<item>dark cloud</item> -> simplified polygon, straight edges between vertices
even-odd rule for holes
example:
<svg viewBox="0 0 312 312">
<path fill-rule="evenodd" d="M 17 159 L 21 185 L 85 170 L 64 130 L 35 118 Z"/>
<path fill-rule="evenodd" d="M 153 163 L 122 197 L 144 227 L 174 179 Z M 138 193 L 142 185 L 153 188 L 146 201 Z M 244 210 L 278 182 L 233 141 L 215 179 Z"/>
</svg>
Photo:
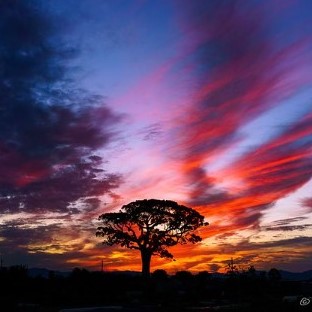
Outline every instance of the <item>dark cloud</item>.
<svg viewBox="0 0 312 312">
<path fill-rule="evenodd" d="M 312 211 L 312 198 L 310 197 L 306 198 L 302 200 L 302 205 L 307 208 L 311 211 Z"/>
<path fill-rule="evenodd" d="M 257 227 L 262 216 L 262 212 L 260 211 L 257 211 L 253 212 L 245 212 L 240 215 L 242 216 L 237 216 L 234 222 L 236 226 L 241 227 L 241 228 L 248 227 L 252 225 L 253 227 Z M 266 206 L 262 206 L 264 211 L 264 209 L 268 206 L 264 205 Z"/>
<path fill-rule="evenodd" d="M 189 205 L 196 206 L 214 204 L 221 204 L 235 197 L 224 191 L 216 188 L 214 179 L 208 176 L 203 168 L 194 168 L 189 171 L 188 178 L 192 181 L 191 186 L 192 190 L 190 194 L 190 199 L 188 202 Z"/>
<path fill-rule="evenodd" d="M 283 219 L 274 221 L 272 224 L 274 225 L 272 226 L 280 226 L 289 225 L 296 222 L 302 221 L 307 219 L 307 217 L 302 216 L 300 217 L 295 217 Z"/>
<path fill-rule="evenodd" d="M 237 251 L 247 251 L 258 250 L 259 252 L 264 249 L 277 247 L 278 248 L 291 248 L 295 251 L 296 248 L 303 247 L 310 247 L 311 243 L 311 237 L 305 236 L 298 236 L 298 237 L 286 239 L 282 239 L 274 241 L 267 241 L 263 242 L 251 243 L 248 239 L 243 241 L 236 245 L 226 244 L 220 245 L 220 249 L 221 249 L 226 253 L 234 253 Z M 273 253 L 273 248 L 272 251 Z"/>
<path fill-rule="evenodd" d="M 268 269 L 272 267 L 277 267 L 280 269 L 293 270 L 298 272 L 303 270 L 304 268 L 309 269 L 310 265 L 309 261 L 312 255 L 310 248 L 311 242 L 311 237 L 305 236 L 294 237 L 296 238 L 273 240 L 255 243 L 256 242 L 251 242 L 247 239 L 237 244 L 219 244 L 215 252 L 217 256 L 222 250 L 222 253 L 230 255 L 229 259 L 232 257 L 236 266 L 240 269 L 246 269 L 250 265 L 254 265 L 258 269 Z M 223 264 L 223 268 L 227 268 L 228 260 L 217 262 Z"/>
<path fill-rule="evenodd" d="M 104 166 L 100 157 L 94 155 L 97 149 L 104 147 L 115 137 L 114 125 L 122 118 L 105 106 L 101 97 L 91 94 L 77 86 L 71 76 L 72 68 L 68 65 L 78 51 L 62 41 L 58 36 L 61 30 L 58 23 L 49 16 L 42 3 L 34 1 L 0 1 L 0 31 L 1 35 L 0 54 L 0 96 L 1 100 L 0 119 L 0 212 L 51 210 L 58 211 L 66 210 L 70 204 L 84 197 L 92 197 L 109 193 L 121 183 L 121 178 L 115 174 L 109 174 L 100 168 Z"/>
<path fill-rule="evenodd" d="M 300 231 L 307 230 L 312 227 L 312 225 L 310 224 L 294 224 L 292 223 L 302 222 L 308 218 L 306 217 L 292 217 L 294 218 L 289 218 L 273 221 L 270 225 L 261 227 L 261 230 L 270 231 L 287 231 L 285 232 L 298 230 Z"/>
<path fill-rule="evenodd" d="M 5 266 L 17 264 L 25 264 L 34 267 L 43 267 L 57 269 L 71 268 L 75 266 L 71 261 L 77 259 L 87 259 L 90 255 L 84 249 L 85 245 L 93 242 L 92 237 L 94 229 L 87 228 L 76 223 L 68 223 L 64 224 L 64 220 L 59 220 L 59 222 L 46 225 L 48 219 L 39 218 L 34 216 L 26 218 L 22 218 L 4 222 L 0 228 L 0 236 L 1 238 L 0 251 Z M 103 253 L 103 246 L 95 246 L 92 252 Z M 83 238 L 82 234 L 88 234 L 85 236 L 91 238 Z M 77 235 L 79 232 L 79 238 Z"/>
<path fill-rule="evenodd" d="M 228 237 L 232 237 L 232 236 L 236 235 L 236 232 L 227 232 L 223 233 L 218 235 L 217 234 L 215 238 L 218 240 L 222 240 L 228 238 Z"/>
<path fill-rule="evenodd" d="M 34 243 L 49 244 L 53 243 L 53 234 L 57 234 L 60 229 L 60 224 L 46 225 L 41 225 L 34 227 L 27 227 L 24 222 L 24 227 L 19 226 L 16 224 L 6 225 L 1 227 L 0 231 L 0 235 L 5 239 L 1 244 L 1 248 L 5 248 L 7 250 L 17 247 L 23 248 L 27 248 L 27 245 Z"/>
<path fill-rule="evenodd" d="M 74 208 L 69 205 L 82 198 L 87 197 L 82 203 L 82 210 L 94 208 L 99 204 L 95 196 L 99 196 L 109 192 L 120 185 L 121 181 L 120 176 L 112 174 L 106 174 L 102 170 L 96 169 L 92 161 L 86 162 L 79 161 L 80 163 L 73 163 L 56 170 L 50 170 L 50 175 L 36 180 L 30 183 L 12 188 L 8 188 L 6 193 L 3 187 L 2 192 L 3 196 L 0 200 L 0 206 L 3 212 L 17 211 L 40 212 L 54 211 L 59 212 L 69 212 Z"/>
<path fill-rule="evenodd" d="M 45 268 L 55 270 L 60 270 L 62 271 L 67 269 L 70 270 L 77 266 L 77 263 L 71 262 L 72 259 L 79 259 L 82 261 L 90 256 L 84 252 L 78 251 L 68 251 L 65 253 L 58 253 L 50 254 L 45 252 L 39 251 L 31 253 L 25 252 L 25 249 L 14 247 L 16 248 L 12 249 L 5 253 L 2 253 L 3 264 L 4 266 L 19 265 L 23 264 L 31 268 L 36 267 Z M 97 267 L 100 268 L 100 265 Z"/>
<path fill-rule="evenodd" d="M 280 226 L 264 227 L 263 229 L 266 231 L 291 231 L 300 230 L 298 231 L 309 230 L 307 229 L 312 228 L 312 225 L 310 224 L 305 224 L 301 225 L 290 225 Z"/>
</svg>

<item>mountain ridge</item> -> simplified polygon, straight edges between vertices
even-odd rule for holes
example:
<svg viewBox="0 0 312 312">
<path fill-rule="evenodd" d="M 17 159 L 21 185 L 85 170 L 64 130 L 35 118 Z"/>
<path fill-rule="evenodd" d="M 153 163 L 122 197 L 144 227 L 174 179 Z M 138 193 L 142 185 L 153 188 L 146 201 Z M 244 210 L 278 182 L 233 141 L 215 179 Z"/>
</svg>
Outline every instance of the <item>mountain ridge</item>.
<svg viewBox="0 0 312 312">
<path fill-rule="evenodd" d="M 66 277 L 70 275 L 72 271 L 53 270 L 45 268 L 38 268 L 28 268 L 28 276 L 33 277 L 39 277 L 48 278 L 52 275 L 62 277 Z M 285 270 L 278 270 L 281 276 L 281 280 L 296 281 L 303 281 L 312 280 L 312 269 L 307 271 L 299 272 L 293 272 Z M 141 273 L 137 271 L 133 271 L 127 270 L 125 271 L 103 271 L 106 273 L 117 274 L 137 275 Z M 219 273 L 211 273 L 211 277 L 212 276 L 216 278 L 222 278 L 227 274 Z M 259 273 L 266 271 L 255 271 Z M 91 272 L 100 272 L 98 271 L 88 271 Z"/>
</svg>

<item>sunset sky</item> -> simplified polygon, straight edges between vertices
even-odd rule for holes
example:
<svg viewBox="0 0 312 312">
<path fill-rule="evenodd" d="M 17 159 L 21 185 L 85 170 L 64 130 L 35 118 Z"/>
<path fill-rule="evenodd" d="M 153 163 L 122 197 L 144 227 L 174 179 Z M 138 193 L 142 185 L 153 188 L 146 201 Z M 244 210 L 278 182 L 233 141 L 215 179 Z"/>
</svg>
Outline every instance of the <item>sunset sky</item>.
<svg viewBox="0 0 312 312">
<path fill-rule="evenodd" d="M 200 244 L 179 246 L 171 249 L 176 261 L 152 258 L 152 269 L 161 268 L 171 272 L 180 270 L 222 272 L 230 258 L 240 266 L 254 265 L 258 269 L 276 268 L 297 271 L 312 270 L 312 2 L 308 0 L 238 1 L 196 0 L 73 0 L 0 1 L 0 95 L 0 251 L 4 266 L 19 264 L 63 270 L 81 267 L 99 270 L 103 259 L 105 270 L 141 270 L 139 253 L 122 248 L 103 246 L 95 234 L 100 214 L 119 210 L 121 206 L 135 200 L 147 198 L 169 199 L 193 208 L 203 214 L 210 225 L 198 231 L 203 238 Z"/>
</svg>

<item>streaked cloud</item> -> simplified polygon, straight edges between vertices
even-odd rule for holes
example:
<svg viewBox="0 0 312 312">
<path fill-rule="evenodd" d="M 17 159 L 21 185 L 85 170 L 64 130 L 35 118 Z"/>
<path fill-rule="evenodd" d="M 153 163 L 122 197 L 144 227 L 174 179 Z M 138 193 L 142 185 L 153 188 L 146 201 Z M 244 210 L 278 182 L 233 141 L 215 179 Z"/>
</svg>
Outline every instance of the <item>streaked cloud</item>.
<svg viewBox="0 0 312 312">
<path fill-rule="evenodd" d="M 2 37 L 0 80 L 1 108 L 0 115 L 0 247 L 6 263 L 35 263 L 52 268 L 83 266 L 99 270 L 102 260 L 106 269 L 140 270 L 140 260 L 137 253 L 117 247 L 104 247 L 94 235 L 97 224 L 96 217 L 104 212 L 113 211 L 133 200 L 145 198 L 167 198 L 195 208 L 206 217 L 210 225 L 198 231 L 203 238 L 202 244 L 175 247 L 172 251 L 177 261 L 171 262 L 156 258 L 152 262 L 153 269 L 162 268 L 167 270 L 222 271 L 232 257 L 238 265 L 253 264 L 258 268 L 267 269 L 274 266 L 291 269 L 308 268 L 311 255 L 311 198 L 305 187 L 312 179 L 312 170 L 311 59 L 312 40 L 309 33 L 311 5 L 307 2 L 298 3 L 278 1 L 265 5 L 257 1 L 181 1 L 139 2 L 123 7 L 114 2 L 107 5 L 89 6 L 84 17 L 85 3 L 56 1 L 48 5 L 50 10 L 33 10 L 31 3 L 3 1 L 0 5 L 0 30 Z M 92 74 L 78 83 L 73 59 L 79 55 L 79 49 L 73 47 L 71 39 L 80 37 L 82 48 L 90 45 L 79 60 Z M 67 22 L 57 23 L 56 17 L 46 14 L 55 10 L 66 20 L 66 12 L 72 11 L 76 20 L 87 17 L 82 24 L 63 29 Z M 82 89 L 82 84 L 109 93 L 105 98 Z M 111 8 L 116 8 L 115 13 L 102 23 Z M 111 25 L 102 32 L 101 27 L 110 21 Z"/>
</svg>

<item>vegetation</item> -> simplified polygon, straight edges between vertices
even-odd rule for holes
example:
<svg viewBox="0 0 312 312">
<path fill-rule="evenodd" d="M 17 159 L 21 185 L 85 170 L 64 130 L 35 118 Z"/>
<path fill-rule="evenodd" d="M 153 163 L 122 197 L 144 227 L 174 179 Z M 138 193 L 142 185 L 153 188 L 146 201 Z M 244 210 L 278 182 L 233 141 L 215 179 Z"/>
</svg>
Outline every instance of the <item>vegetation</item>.
<svg viewBox="0 0 312 312">
<path fill-rule="evenodd" d="M 119 212 L 102 214 L 99 219 L 104 224 L 97 229 L 96 235 L 104 238 L 103 244 L 110 245 L 119 245 L 126 248 L 139 250 L 141 254 L 142 266 L 142 274 L 147 278 L 150 274 L 150 264 L 152 255 L 159 255 L 160 257 L 172 259 L 173 255 L 168 251 L 168 247 L 174 246 L 178 244 L 195 243 L 201 241 L 201 237 L 195 233 L 196 229 L 202 226 L 208 225 L 203 216 L 193 209 L 168 200 L 145 199 L 135 201 L 123 206 Z"/>
<path fill-rule="evenodd" d="M 35 275 L 23 265 L 0 269 L 0 291 L 1 311 L 55 312 L 65 308 L 107 306 L 123 306 L 125 310 L 135 312 L 139 311 L 162 312 L 189 311 L 191 306 L 193 311 L 203 311 L 205 306 L 209 310 L 246 312 L 251 311 L 259 312 L 282 311 L 308 311 L 310 307 L 303 307 L 299 304 L 302 297 L 308 297 L 312 295 L 311 281 L 286 281 L 282 279 L 277 283 L 270 278 L 269 274 L 251 270 L 254 274 L 247 271 L 236 271 L 236 275 L 222 274 L 215 274 L 204 271 L 195 274 L 187 271 L 176 272 L 173 276 L 162 270 L 157 270 L 152 273 L 148 284 L 141 274 L 116 272 L 91 272 L 85 269 L 76 268 L 71 272 L 65 273 L 49 271 L 42 275 Z M 286 301 L 284 297 L 294 300 L 290 295 L 296 295 L 295 301 Z"/>
</svg>

